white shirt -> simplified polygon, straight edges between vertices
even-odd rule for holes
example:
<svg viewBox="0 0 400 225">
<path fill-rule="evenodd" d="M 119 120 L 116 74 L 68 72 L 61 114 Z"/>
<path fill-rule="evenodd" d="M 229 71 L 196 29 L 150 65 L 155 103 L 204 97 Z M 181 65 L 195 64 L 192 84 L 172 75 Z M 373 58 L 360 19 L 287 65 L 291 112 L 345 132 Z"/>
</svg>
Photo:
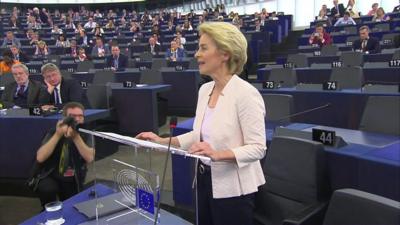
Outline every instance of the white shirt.
<svg viewBox="0 0 400 225">
<path fill-rule="evenodd" d="M 59 103 L 62 104 L 62 100 L 60 92 L 61 85 L 61 82 L 55 87 L 54 92 L 55 92 L 57 87 L 57 92 L 59 100 Z M 54 93 L 55 103 L 57 102 L 56 98 L 56 94 Z"/>
</svg>

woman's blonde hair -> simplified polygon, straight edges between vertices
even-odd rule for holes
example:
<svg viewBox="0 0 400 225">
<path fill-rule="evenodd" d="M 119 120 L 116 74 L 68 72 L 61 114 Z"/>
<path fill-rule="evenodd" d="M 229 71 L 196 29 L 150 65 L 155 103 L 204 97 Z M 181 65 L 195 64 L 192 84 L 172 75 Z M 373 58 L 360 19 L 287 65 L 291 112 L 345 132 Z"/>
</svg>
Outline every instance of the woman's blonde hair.
<svg viewBox="0 0 400 225">
<path fill-rule="evenodd" d="M 227 62 L 228 69 L 230 73 L 235 74 L 240 74 L 247 60 L 247 40 L 241 32 L 237 27 L 229 23 L 223 22 L 205 22 L 200 25 L 199 28 L 200 35 L 206 34 L 214 41 L 216 45 L 219 50 L 226 53 L 230 56 Z"/>
</svg>

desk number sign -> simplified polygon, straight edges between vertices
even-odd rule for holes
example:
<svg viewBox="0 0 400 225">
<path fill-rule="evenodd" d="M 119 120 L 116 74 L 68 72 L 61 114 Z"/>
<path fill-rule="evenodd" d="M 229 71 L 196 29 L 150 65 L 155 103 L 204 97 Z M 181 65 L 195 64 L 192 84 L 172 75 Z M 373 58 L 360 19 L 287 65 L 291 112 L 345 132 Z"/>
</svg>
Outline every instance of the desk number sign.
<svg viewBox="0 0 400 225">
<path fill-rule="evenodd" d="M 83 81 L 80 82 L 82 88 L 87 88 L 87 82 Z"/>
<path fill-rule="evenodd" d="M 123 83 L 123 87 L 126 88 L 132 88 L 134 86 L 132 81 L 124 81 Z"/>
<path fill-rule="evenodd" d="M 324 83 L 323 84 L 323 90 L 337 90 L 338 86 L 338 85 L 337 81 L 329 81 Z"/>
<path fill-rule="evenodd" d="M 267 81 L 263 83 L 263 88 L 266 89 L 275 89 L 276 86 L 274 81 Z"/>
<path fill-rule="evenodd" d="M 342 62 L 340 61 L 333 61 L 331 65 L 332 65 L 332 68 L 337 68 L 342 67 Z"/>
<path fill-rule="evenodd" d="M 42 115 L 42 111 L 40 107 L 33 107 L 29 108 L 29 114 L 32 116 L 40 116 Z"/>
<path fill-rule="evenodd" d="M 389 67 L 400 67 L 400 59 L 396 59 L 394 60 L 390 60 L 389 63 Z"/>
<path fill-rule="evenodd" d="M 283 64 L 283 67 L 286 68 L 294 68 L 295 67 L 294 63 L 290 62 L 287 62 Z"/>
<path fill-rule="evenodd" d="M 336 139 L 335 131 L 331 131 L 319 129 L 312 129 L 312 137 L 313 141 L 321 142 L 321 143 L 325 145 L 332 146 L 335 144 L 335 137 Z"/>
</svg>

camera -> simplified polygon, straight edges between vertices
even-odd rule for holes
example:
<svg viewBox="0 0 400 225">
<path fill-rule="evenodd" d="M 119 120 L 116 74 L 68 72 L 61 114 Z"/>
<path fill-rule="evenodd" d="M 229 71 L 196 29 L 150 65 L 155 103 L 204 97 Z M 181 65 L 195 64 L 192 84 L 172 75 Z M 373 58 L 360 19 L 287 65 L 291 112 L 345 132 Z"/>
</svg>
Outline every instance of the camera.
<svg viewBox="0 0 400 225">
<path fill-rule="evenodd" d="M 70 127 L 74 130 L 77 130 L 78 128 L 78 124 L 73 117 L 69 116 L 65 118 L 64 119 L 62 123 Z"/>
</svg>

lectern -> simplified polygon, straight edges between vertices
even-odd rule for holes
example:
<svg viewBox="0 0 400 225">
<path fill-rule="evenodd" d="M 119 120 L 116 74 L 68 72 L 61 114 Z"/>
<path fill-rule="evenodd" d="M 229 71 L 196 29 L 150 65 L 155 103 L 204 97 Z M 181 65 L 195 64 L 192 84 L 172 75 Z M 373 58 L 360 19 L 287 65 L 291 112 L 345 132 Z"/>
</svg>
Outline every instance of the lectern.
<svg viewBox="0 0 400 225">
<path fill-rule="evenodd" d="M 155 143 L 113 133 L 92 131 L 80 128 L 79 132 L 91 135 L 93 144 L 95 147 L 95 140 L 100 138 L 109 140 L 120 146 L 120 151 L 109 157 L 95 161 L 91 166 L 91 173 L 88 173 L 89 179 L 93 179 L 95 184 L 92 193 L 95 199 L 81 203 L 75 205 L 75 208 L 91 220 L 83 224 L 172 224 L 177 225 L 190 223 L 164 210 L 157 210 L 159 203 L 162 198 L 160 180 L 165 175 L 165 171 L 160 171 L 165 165 L 154 165 L 154 162 L 162 163 L 166 162 L 165 157 L 169 147 Z M 107 183 L 108 186 L 113 189 L 113 194 L 104 197 L 98 197 L 95 188 L 99 183 Z M 210 158 L 202 156 L 190 154 L 186 151 L 173 147 L 169 150 L 171 154 L 183 155 L 186 158 L 193 158 L 209 161 Z M 167 183 L 172 181 L 166 180 Z"/>
</svg>

